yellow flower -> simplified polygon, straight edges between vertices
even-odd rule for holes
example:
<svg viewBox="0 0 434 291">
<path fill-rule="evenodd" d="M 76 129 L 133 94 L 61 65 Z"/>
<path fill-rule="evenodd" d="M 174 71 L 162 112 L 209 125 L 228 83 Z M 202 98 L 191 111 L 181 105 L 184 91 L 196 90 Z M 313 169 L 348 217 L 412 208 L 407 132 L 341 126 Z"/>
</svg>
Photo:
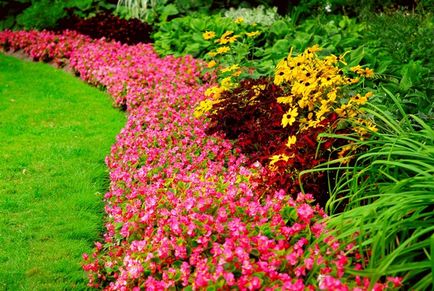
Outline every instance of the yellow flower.
<svg viewBox="0 0 434 291">
<path fill-rule="evenodd" d="M 221 83 L 221 87 L 226 90 L 232 88 L 234 85 L 234 83 L 232 83 L 232 79 L 231 77 L 227 77 L 223 79 L 222 79 Z"/>
<path fill-rule="evenodd" d="M 228 31 L 226 32 L 217 40 L 215 41 L 218 43 L 222 44 L 226 44 L 228 43 L 230 38 L 228 37 L 233 34 L 233 31 Z"/>
<path fill-rule="evenodd" d="M 278 68 L 275 74 L 274 83 L 274 84 L 279 85 L 280 85 L 284 82 L 288 80 L 290 76 L 290 70 L 285 67 L 280 67 L 282 68 Z"/>
<path fill-rule="evenodd" d="M 348 83 L 351 84 L 355 84 L 359 82 L 361 80 L 357 77 L 352 79 L 350 78 L 348 81 Z"/>
<path fill-rule="evenodd" d="M 327 96 L 330 103 L 334 103 L 336 101 L 337 95 L 337 89 L 332 89 L 331 91 L 327 93 Z"/>
<path fill-rule="evenodd" d="M 203 115 L 211 110 L 214 104 L 216 104 L 220 102 L 219 100 L 208 100 L 210 99 L 202 101 L 201 101 L 194 111 L 194 117 L 197 118 L 201 117 Z"/>
<path fill-rule="evenodd" d="M 347 104 L 342 104 L 340 107 L 335 110 L 336 114 L 338 114 L 339 117 L 345 117 L 348 109 L 351 108 L 351 105 Z"/>
<path fill-rule="evenodd" d="M 291 126 L 295 121 L 298 114 L 297 108 L 291 108 L 288 112 L 284 114 L 282 119 L 281 123 L 284 128 L 288 125 L 290 125 Z"/>
<path fill-rule="evenodd" d="M 373 93 L 370 91 L 366 93 L 365 96 L 367 98 L 369 98 L 373 96 Z"/>
<path fill-rule="evenodd" d="M 207 53 L 209 56 L 214 57 L 219 53 L 211 51 Z"/>
<path fill-rule="evenodd" d="M 231 76 L 236 77 L 240 76 L 241 72 L 241 70 L 236 70 L 238 71 L 233 72 Z"/>
<path fill-rule="evenodd" d="M 276 163 L 279 161 L 288 161 L 289 159 L 294 157 L 294 154 L 293 154 L 290 156 L 288 156 L 284 154 L 278 154 L 280 155 L 275 155 L 270 158 L 271 159 L 270 166 L 274 165 Z"/>
<path fill-rule="evenodd" d="M 212 67 L 216 66 L 217 63 L 213 60 L 211 60 L 207 65 L 208 68 L 214 68 Z"/>
<path fill-rule="evenodd" d="M 364 72 L 364 76 L 367 76 L 365 77 L 370 78 L 374 76 L 374 71 L 372 69 L 368 68 L 366 68 Z"/>
<path fill-rule="evenodd" d="M 365 77 L 370 78 L 374 76 L 374 71 L 372 69 L 368 68 L 362 68 L 359 64 L 358 66 L 352 67 L 351 70 L 352 71 L 360 75 Z"/>
<path fill-rule="evenodd" d="M 325 56 L 324 60 L 326 64 L 331 66 L 332 65 L 336 64 L 338 62 L 338 58 L 334 55 L 330 55 L 326 57 Z"/>
<path fill-rule="evenodd" d="M 291 148 L 292 145 L 296 144 L 296 140 L 297 140 L 295 135 L 291 135 L 290 137 L 289 135 L 288 141 L 286 145 L 289 148 Z"/>
<path fill-rule="evenodd" d="M 347 164 L 354 156 L 355 155 L 350 155 L 350 153 L 356 150 L 357 150 L 358 147 L 356 145 L 352 144 L 348 144 L 348 145 L 343 146 L 341 150 L 338 154 L 339 158 L 341 159 L 341 163 L 343 164 Z"/>
<path fill-rule="evenodd" d="M 247 37 L 251 37 L 253 38 L 261 34 L 261 32 L 259 31 L 256 31 L 252 32 L 246 32 Z"/>
<path fill-rule="evenodd" d="M 231 50 L 230 49 L 228 46 L 221 46 L 223 47 L 219 47 L 216 52 L 218 53 L 216 54 L 223 54 Z"/>
<path fill-rule="evenodd" d="M 244 18 L 243 17 L 239 17 L 237 18 L 236 18 L 234 22 L 238 24 L 242 23 L 243 21 L 244 23 Z"/>
<path fill-rule="evenodd" d="M 234 36 L 226 38 L 226 39 L 228 43 L 232 43 L 236 41 L 239 36 L 240 35 L 234 35 Z"/>
<path fill-rule="evenodd" d="M 305 50 L 303 54 L 307 59 L 311 59 L 315 57 L 315 53 L 322 50 L 319 46 L 319 44 L 318 46 L 317 44 Z"/>
<path fill-rule="evenodd" d="M 284 97 L 279 97 L 277 98 L 277 102 L 283 104 L 292 104 L 293 102 L 293 96 L 282 96 Z"/>
<path fill-rule="evenodd" d="M 359 65 L 352 67 L 349 69 L 353 72 L 358 73 L 356 74 L 360 74 L 365 71 L 364 70 L 360 65 Z"/>
<path fill-rule="evenodd" d="M 218 99 L 223 91 L 224 91 L 224 89 L 218 86 L 214 86 L 207 89 L 204 94 L 208 97 L 212 96 L 214 99 Z"/>
<path fill-rule="evenodd" d="M 320 108 L 316 113 L 316 116 L 318 119 L 325 115 L 325 114 L 329 112 L 329 108 L 327 104 L 328 103 L 323 103 Z"/>
<path fill-rule="evenodd" d="M 216 32 L 211 31 L 207 31 L 202 34 L 202 35 L 205 40 L 208 40 L 214 38 L 216 34 L 214 33 Z"/>
<path fill-rule="evenodd" d="M 351 51 L 348 51 L 346 52 L 338 57 L 337 56 L 337 61 L 338 61 L 345 65 L 346 67 L 347 65 L 347 63 L 345 61 L 345 56 Z"/>
<path fill-rule="evenodd" d="M 365 104 L 367 102 L 368 98 L 372 96 L 374 94 L 371 92 L 369 92 L 362 96 L 359 94 L 358 94 L 354 96 L 350 99 L 350 103 L 355 103 L 361 105 Z"/>
<path fill-rule="evenodd" d="M 239 69 L 239 65 L 237 64 L 230 66 L 222 69 L 220 70 L 222 73 L 229 72 Z"/>
<path fill-rule="evenodd" d="M 266 86 L 262 84 L 260 85 L 256 85 L 252 86 L 253 91 L 254 89 L 255 94 L 260 94 L 260 92 L 266 88 Z"/>
<path fill-rule="evenodd" d="M 368 125 L 368 129 L 371 131 L 376 132 L 378 132 L 378 128 L 374 125 Z"/>
<path fill-rule="evenodd" d="M 315 53 L 322 50 L 322 48 L 317 44 L 314 45 L 306 50 L 309 53 Z"/>
</svg>

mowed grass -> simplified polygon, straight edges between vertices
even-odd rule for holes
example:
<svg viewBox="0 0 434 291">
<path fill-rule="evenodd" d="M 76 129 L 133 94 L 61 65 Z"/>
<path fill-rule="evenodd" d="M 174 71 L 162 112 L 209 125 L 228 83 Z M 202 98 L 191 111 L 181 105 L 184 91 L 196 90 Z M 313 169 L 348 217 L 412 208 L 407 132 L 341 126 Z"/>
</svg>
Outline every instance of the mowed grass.
<svg viewBox="0 0 434 291">
<path fill-rule="evenodd" d="M 91 251 L 95 240 L 100 238 L 103 226 L 103 210 L 102 197 L 108 186 L 108 174 L 104 160 L 126 120 L 125 114 L 113 108 L 109 96 L 63 71 L 54 69 L 49 65 L 20 60 L 0 54 L 0 290 L 53 290 L 86 289 L 86 277 L 81 268 L 82 253 Z"/>
</svg>

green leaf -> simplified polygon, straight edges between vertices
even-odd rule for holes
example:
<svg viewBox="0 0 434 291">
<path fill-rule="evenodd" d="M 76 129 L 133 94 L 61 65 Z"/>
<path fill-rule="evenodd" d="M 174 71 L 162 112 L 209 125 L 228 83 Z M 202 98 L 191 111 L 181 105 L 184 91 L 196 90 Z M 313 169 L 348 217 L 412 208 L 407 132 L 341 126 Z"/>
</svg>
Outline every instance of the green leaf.
<svg viewBox="0 0 434 291">
<path fill-rule="evenodd" d="M 330 41 L 333 45 L 334 46 L 336 47 L 339 43 L 341 41 L 342 37 L 340 34 L 336 34 L 338 35 L 335 35 L 331 37 L 330 36 Z"/>
<path fill-rule="evenodd" d="M 187 45 L 185 49 L 184 48 L 184 53 L 186 54 L 190 54 L 195 57 L 196 56 L 200 53 L 201 49 L 200 48 L 200 44 L 198 43 L 194 43 Z"/>
<path fill-rule="evenodd" d="M 295 208 L 290 206 L 286 206 L 282 209 L 281 214 L 281 215 L 285 222 L 291 221 L 295 221 L 297 218 L 297 214 Z"/>
<path fill-rule="evenodd" d="M 434 234 L 432 234 L 430 240 L 430 253 L 431 259 L 430 257 L 431 265 L 431 274 L 432 278 L 431 279 L 433 284 L 434 282 Z"/>
<path fill-rule="evenodd" d="M 296 50 L 297 51 L 303 51 L 308 45 L 311 41 L 314 36 L 313 34 L 309 34 L 304 32 L 297 32 L 297 33 L 294 40 L 292 41 L 292 45 Z"/>
<path fill-rule="evenodd" d="M 284 56 L 288 53 L 290 45 L 290 44 L 289 40 L 285 39 L 280 39 L 282 40 L 278 40 L 273 46 L 271 50 L 272 54 L 274 59 L 278 59 Z"/>
<path fill-rule="evenodd" d="M 73 7 L 78 8 L 81 10 L 86 10 L 92 7 L 93 1 L 91 0 L 72 0 L 65 2 L 65 7 Z"/>
<path fill-rule="evenodd" d="M 160 21 L 162 22 L 166 22 L 168 17 L 171 16 L 179 14 L 179 12 L 177 8 L 174 4 L 170 4 L 165 6 L 164 7 L 161 13 L 160 17 Z"/>
<path fill-rule="evenodd" d="M 363 58 L 365 55 L 364 47 L 360 47 L 355 50 L 351 51 L 349 58 L 348 64 L 350 67 L 357 66 Z"/>
<path fill-rule="evenodd" d="M 191 18 L 190 25 L 191 29 L 194 29 L 192 30 L 202 32 L 204 31 L 206 27 L 206 23 L 202 20 L 204 19 L 194 18 L 192 20 Z"/>
<path fill-rule="evenodd" d="M 403 74 L 402 78 L 399 84 L 399 89 L 403 91 L 407 91 L 409 89 L 413 86 L 413 81 L 412 83 L 411 77 L 408 70 L 405 70 L 402 72 Z"/>
<path fill-rule="evenodd" d="M 286 36 L 289 33 L 290 29 L 288 25 L 285 21 L 281 20 L 277 20 L 279 21 L 274 22 L 272 26 L 270 28 L 270 33 L 274 34 L 278 37 L 282 38 Z"/>
<path fill-rule="evenodd" d="M 257 258 L 259 258 L 260 254 L 260 252 L 256 249 L 252 249 L 250 253 L 251 255 Z"/>
</svg>

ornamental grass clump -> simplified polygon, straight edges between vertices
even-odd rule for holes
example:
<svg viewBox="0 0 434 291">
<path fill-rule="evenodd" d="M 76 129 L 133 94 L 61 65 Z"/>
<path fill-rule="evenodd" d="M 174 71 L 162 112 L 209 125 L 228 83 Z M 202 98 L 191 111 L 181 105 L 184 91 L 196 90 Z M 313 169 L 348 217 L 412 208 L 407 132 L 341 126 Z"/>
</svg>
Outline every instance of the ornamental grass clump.
<svg viewBox="0 0 434 291">
<path fill-rule="evenodd" d="M 434 206 L 434 136 L 433 123 L 425 123 L 420 117 L 406 113 L 395 95 L 383 87 L 383 90 L 395 103 L 403 117 L 397 120 L 388 110 L 371 104 L 365 109 L 375 116 L 379 130 L 366 140 L 358 140 L 353 137 L 355 143 L 367 150 L 357 156 L 351 165 L 340 168 L 336 175 L 336 185 L 332 190 L 330 199 L 327 205 L 327 212 L 333 214 L 327 224 L 335 229 L 334 233 L 344 241 L 358 232 L 356 241 L 363 256 L 370 258 L 364 272 L 372 274 L 373 281 L 383 276 L 402 276 L 404 285 L 410 286 L 416 290 L 429 290 L 433 284 L 434 224 L 433 210 Z M 329 167 L 336 166 L 329 163 Z"/>
</svg>

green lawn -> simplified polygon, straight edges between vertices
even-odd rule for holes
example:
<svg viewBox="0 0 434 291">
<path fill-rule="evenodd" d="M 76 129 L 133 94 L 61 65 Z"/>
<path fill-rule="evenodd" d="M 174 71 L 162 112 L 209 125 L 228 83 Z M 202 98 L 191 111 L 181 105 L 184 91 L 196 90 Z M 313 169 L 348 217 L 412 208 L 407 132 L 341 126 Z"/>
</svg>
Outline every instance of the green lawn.
<svg viewBox="0 0 434 291">
<path fill-rule="evenodd" d="M 108 175 L 104 159 L 126 119 L 123 113 L 113 108 L 110 97 L 67 73 L 45 64 L 24 61 L 0 54 L 0 290 L 45 290 L 86 289 L 86 279 L 81 267 L 81 253 L 91 251 L 93 243 L 101 234 L 103 226 L 102 217 L 103 210 L 102 197 L 108 186 Z"/>
</svg>

